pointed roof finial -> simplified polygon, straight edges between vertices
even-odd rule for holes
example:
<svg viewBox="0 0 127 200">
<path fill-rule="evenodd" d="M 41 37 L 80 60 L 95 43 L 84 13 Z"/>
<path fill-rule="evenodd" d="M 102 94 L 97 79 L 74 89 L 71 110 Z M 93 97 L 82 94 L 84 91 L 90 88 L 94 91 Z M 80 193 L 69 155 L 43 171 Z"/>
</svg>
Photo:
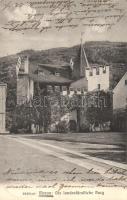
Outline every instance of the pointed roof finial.
<svg viewBox="0 0 127 200">
<path fill-rule="evenodd" d="M 83 38 L 84 32 L 81 32 L 81 46 L 82 54 L 84 55 L 86 63 L 87 68 L 90 68 L 88 60 L 86 54 L 83 44 Z M 82 62 L 82 61 L 81 60 L 81 62 Z"/>
</svg>

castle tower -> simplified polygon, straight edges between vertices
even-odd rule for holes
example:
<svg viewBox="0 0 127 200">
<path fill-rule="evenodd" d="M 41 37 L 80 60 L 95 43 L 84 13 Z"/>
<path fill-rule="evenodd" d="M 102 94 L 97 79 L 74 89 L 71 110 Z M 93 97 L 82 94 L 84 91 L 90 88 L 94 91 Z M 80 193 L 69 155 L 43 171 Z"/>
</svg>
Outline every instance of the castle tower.
<svg viewBox="0 0 127 200">
<path fill-rule="evenodd" d="M 72 75 L 72 78 L 76 80 L 77 80 L 81 78 L 86 77 L 86 68 L 89 68 L 89 65 L 86 54 L 84 47 L 83 48 L 82 37 L 81 39 L 81 44 L 77 54 L 77 56 L 74 60 Z"/>
<path fill-rule="evenodd" d="M 74 60 L 73 63 L 72 78 L 76 81 L 82 79 L 80 78 L 84 78 L 84 83 L 85 85 L 87 81 L 87 89 L 88 91 L 99 90 L 108 90 L 110 85 L 110 67 L 108 66 L 101 65 L 97 65 L 89 64 L 85 50 L 82 40 L 82 37 L 81 39 L 81 43 L 77 56 Z"/>
<path fill-rule="evenodd" d="M 34 84 L 33 80 L 29 77 L 29 60 L 28 55 L 27 57 L 20 59 L 22 58 L 18 58 L 18 61 L 16 66 L 17 82 L 17 104 L 20 105 L 26 102 L 31 101 L 29 100 L 33 97 L 34 89 Z"/>
<path fill-rule="evenodd" d="M 108 90 L 110 85 L 110 67 L 108 66 L 92 66 L 91 68 L 87 68 L 86 71 L 86 75 L 88 82 L 88 91 L 92 91 L 97 89 L 100 90 Z"/>
</svg>

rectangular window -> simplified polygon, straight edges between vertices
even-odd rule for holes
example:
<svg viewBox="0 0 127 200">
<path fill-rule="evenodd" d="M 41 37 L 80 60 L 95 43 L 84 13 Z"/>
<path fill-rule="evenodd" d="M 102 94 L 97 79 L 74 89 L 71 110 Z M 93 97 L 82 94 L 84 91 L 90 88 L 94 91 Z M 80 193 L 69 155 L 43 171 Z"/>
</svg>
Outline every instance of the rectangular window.
<svg viewBox="0 0 127 200">
<path fill-rule="evenodd" d="M 55 76 L 60 76 L 60 73 L 59 72 L 55 72 Z"/>
<path fill-rule="evenodd" d="M 93 72 L 91 70 L 89 73 L 89 76 L 93 76 Z"/>
<path fill-rule="evenodd" d="M 84 93 L 84 89 L 82 87 L 81 91 L 82 95 Z"/>
<path fill-rule="evenodd" d="M 106 73 L 106 67 L 103 67 L 103 73 Z"/>
<path fill-rule="evenodd" d="M 99 68 L 97 68 L 96 71 L 96 75 L 99 75 Z"/>
<path fill-rule="evenodd" d="M 62 90 L 65 91 L 67 91 L 67 87 L 66 86 L 62 86 Z"/>
<path fill-rule="evenodd" d="M 99 83 L 98 86 L 99 91 L 101 86 Z"/>
<path fill-rule="evenodd" d="M 125 85 L 127 85 L 127 80 L 125 80 Z"/>
<path fill-rule="evenodd" d="M 74 93 L 75 94 L 77 94 L 77 90 L 75 88 Z"/>
<path fill-rule="evenodd" d="M 52 90 L 52 86 L 48 85 L 47 88 L 48 90 Z"/>
<path fill-rule="evenodd" d="M 68 89 L 71 91 L 73 91 L 73 88 L 71 87 Z"/>
</svg>

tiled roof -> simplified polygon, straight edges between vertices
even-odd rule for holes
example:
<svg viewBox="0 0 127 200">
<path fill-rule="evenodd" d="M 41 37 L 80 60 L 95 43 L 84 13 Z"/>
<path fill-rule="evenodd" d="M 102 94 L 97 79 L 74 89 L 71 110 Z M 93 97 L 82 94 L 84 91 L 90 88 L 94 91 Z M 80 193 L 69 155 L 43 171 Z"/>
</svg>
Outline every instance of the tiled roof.
<svg viewBox="0 0 127 200">
<path fill-rule="evenodd" d="M 6 83 L 0 82 L 0 85 L 8 85 Z"/>
<path fill-rule="evenodd" d="M 59 69 L 69 67 L 71 66 L 68 64 L 64 65 L 60 65 L 46 64 L 38 64 L 39 67 L 43 67 L 50 68 Z"/>
<path fill-rule="evenodd" d="M 77 53 L 77 55 L 74 59 L 73 70 L 73 77 L 78 80 L 79 79 L 86 76 L 86 72 L 85 71 L 87 67 L 88 69 L 89 65 L 85 50 L 82 43 L 81 43 L 80 47 Z"/>
<path fill-rule="evenodd" d="M 33 79 L 35 82 L 46 83 L 51 84 L 49 83 L 54 84 L 52 83 L 57 84 L 57 83 L 60 84 L 68 84 L 72 82 L 72 80 L 65 78 L 61 76 L 57 76 L 50 74 L 52 75 L 43 75 L 39 74 L 41 75 L 34 74 L 30 74 L 29 77 Z"/>
<path fill-rule="evenodd" d="M 87 90 L 88 89 L 87 86 L 87 79 L 83 77 L 84 78 L 80 78 L 80 79 L 75 81 L 71 83 L 71 87 L 75 89 L 80 88 Z"/>
</svg>

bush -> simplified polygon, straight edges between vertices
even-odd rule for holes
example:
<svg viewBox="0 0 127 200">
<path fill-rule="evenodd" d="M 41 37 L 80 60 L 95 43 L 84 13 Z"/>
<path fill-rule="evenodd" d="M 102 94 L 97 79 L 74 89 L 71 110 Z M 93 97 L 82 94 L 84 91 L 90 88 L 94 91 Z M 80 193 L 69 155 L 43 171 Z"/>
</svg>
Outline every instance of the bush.
<svg viewBox="0 0 127 200">
<path fill-rule="evenodd" d="M 80 128 L 80 132 L 89 132 L 89 125 L 86 121 L 86 123 L 83 123 Z"/>
<path fill-rule="evenodd" d="M 68 133 L 69 132 L 68 123 L 65 121 L 60 121 L 58 125 L 56 125 L 56 129 L 58 133 Z"/>
</svg>

